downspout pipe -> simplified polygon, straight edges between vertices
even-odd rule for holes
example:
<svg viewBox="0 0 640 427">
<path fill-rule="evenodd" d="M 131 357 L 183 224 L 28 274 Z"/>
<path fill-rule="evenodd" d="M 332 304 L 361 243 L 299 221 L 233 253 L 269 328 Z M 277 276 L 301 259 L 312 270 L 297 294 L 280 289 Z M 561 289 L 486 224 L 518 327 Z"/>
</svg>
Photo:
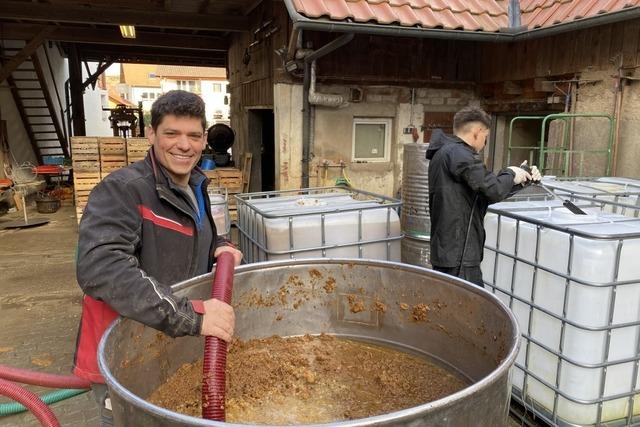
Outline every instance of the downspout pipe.
<svg viewBox="0 0 640 427">
<path fill-rule="evenodd" d="M 529 30 L 525 27 L 510 27 L 502 29 L 498 32 L 469 31 L 457 30 L 448 30 L 414 27 L 408 27 L 397 25 L 385 25 L 336 21 L 324 19 L 310 19 L 298 13 L 292 0 L 283 0 L 295 28 L 324 32 L 337 32 L 386 36 L 476 41 L 493 42 L 510 42 L 533 39 L 591 27 L 601 25 L 609 24 L 640 17 L 640 7 L 633 7 L 588 18 L 542 28 Z"/>
<path fill-rule="evenodd" d="M 354 37 L 354 33 L 348 33 L 342 35 L 304 57 L 303 97 L 302 149 L 302 167 L 301 188 L 309 188 L 310 161 L 311 133 L 311 105 L 309 101 L 309 97 L 311 82 L 311 78 L 312 62 L 328 54 L 350 42 Z M 296 28 L 294 23 L 294 29 Z"/>
</svg>

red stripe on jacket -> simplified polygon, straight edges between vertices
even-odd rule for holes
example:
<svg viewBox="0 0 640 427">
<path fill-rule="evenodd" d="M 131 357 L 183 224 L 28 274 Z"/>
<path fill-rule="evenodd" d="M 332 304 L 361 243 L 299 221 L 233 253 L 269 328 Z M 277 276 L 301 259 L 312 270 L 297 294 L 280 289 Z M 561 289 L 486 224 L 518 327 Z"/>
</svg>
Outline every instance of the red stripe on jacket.
<svg viewBox="0 0 640 427">
<path fill-rule="evenodd" d="M 191 237 L 195 234 L 192 227 L 185 226 L 173 220 L 160 216 L 156 214 L 149 208 L 143 205 L 139 205 L 138 209 L 142 218 L 150 221 L 154 224 L 160 227 L 169 229 Z"/>
</svg>

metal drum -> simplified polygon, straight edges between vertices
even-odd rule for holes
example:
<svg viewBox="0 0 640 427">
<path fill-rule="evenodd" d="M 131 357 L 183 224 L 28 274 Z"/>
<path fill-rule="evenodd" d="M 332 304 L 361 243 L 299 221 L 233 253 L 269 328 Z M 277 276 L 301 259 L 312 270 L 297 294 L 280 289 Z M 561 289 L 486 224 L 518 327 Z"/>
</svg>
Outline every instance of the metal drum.
<svg viewBox="0 0 640 427">
<path fill-rule="evenodd" d="M 414 265 L 422 267 L 431 268 L 430 259 L 430 238 L 419 238 L 406 235 L 402 237 L 401 246 L 401 259 L 403 263 Z"/>
<path fill-rule="evenodd" d="M 357 259 L 337 259 L 321 258 L 249 264 L 236 269 L 233 299 L 236 315 L 236 335 L 243 340 L 261 337 L 327 333 L 382 344 L 429 356 L 468 379 L 472 385 L 456 393 L 426 404 L 369 418 L 334 423 L 340 426 L 506 426 L 511 389 L 510 374 L 519 346 L 519 330 L 514 316 L 496 297 L 482 289 L 455 278 L 422 268 L 398 263 Z M 186 362 L 193 362 L 202 357 L 204 340 L 200 337 L 171 338 L 129 319 L 120 319 L 109 328 L 99 346 L 99 365 L 109 388 L 116 426 L 224 426 L 228 424 L 183 415 L 151 404 L 144 399 Z M 175 285 L 176 292 L 194 299 L 205 299 L 210 292 L 212 276 L 208 274 Z M 415 321 L 411 307 L 425 303 L 431 308 L 426 320 Z M 349 308 L 352 295 L 362 299 L 367 309 L 354 314 Z M 385 310 L 379 310 L 380 303 L 384 304 Z M 281 298 L 283 289 L 288 298 Z"/>
<path fill-rule="evenodd" d="M 430 235 L 430 222 L 428 200 L 428 161 L 425 156 L 429 145 L 422 143 L 405 143 L 403 146 L 403 166 L 401 196 L 403 204 L 401 210 L 401 226 L 404 233 L 418 237 L 425 237 Z"/>
</svg>

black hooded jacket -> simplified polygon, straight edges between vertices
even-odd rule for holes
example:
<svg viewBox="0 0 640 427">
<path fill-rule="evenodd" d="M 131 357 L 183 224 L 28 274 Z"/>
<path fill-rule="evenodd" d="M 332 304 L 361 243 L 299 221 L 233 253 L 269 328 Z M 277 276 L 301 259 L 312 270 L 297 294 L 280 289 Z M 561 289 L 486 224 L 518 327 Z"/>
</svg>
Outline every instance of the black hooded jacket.
<svg viewBox="0 0 640 427">
<path fill-rule="evenodd" d="M 478 266 L 482 261 L 485 236 L 483 221 L 489 204 L 501 201 L 522 187 L 514 187 L 513 182 L 515 175 L 510 169 L 504 169 L 495 174 L 486 169 L 479 154 L 470 146 L 456 136 L 445 134 L 437 128 L 433 133 L 425 157 L 430 160 L 428 168 L 429 184 L 429 208 L 431 220 L 431 244 L 430 261 L 433 266 L 444 267 L 458 267 L 461 263 L 465 266 Z M 462 259 L 466 238 L 466 250 Z"/>
</svg>

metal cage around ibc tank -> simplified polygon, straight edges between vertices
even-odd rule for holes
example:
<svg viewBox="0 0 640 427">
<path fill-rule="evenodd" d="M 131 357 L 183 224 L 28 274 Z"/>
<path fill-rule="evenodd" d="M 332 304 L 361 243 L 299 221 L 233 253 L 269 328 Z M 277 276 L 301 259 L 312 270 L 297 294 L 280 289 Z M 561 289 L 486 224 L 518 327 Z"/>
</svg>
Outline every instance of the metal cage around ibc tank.
<svg viewBox="0 0 640 427">
<path fill-rule="evenodd" d="M 549 424 L 556 426 L 619 426 L 640 424 L 640 325 L 640 265 L 636 259 L 640 249 L 640 220 L 601 211 L 600 206 L 582 206 L 588 215 L 573 215 L 558 201 L 500 203 L 490 208 L 485 220 L 487 235 L 482 269 L 486 287 L 510 307 L 518 320 L 522 334 L 522 343 L 513 374 L 514 398 Z"/>
<path fill-rule="evenodd" d="M 318 188 L 237 194 L 239 239 L 241 249 L 247 262 L 318 257 L 368 258 L 395 261 L 400 261 L 400 241 L 402 237 L 398 212 L 402 203 L 398 200 L 365 191 L 342 187 L 323 187 Z"/>
<path fill-rule="evenodd" d="M 628 178 L 610 177 L 593 177 L 567 178 L 545 177 L 544 182 L 546 186 L 561 196 L 575 202 L 591 202 L 600 206 L 603 211 L 607 212 L 616 213 L 629 217 L 640 218 L 640 181 Z"/>
</svg>

